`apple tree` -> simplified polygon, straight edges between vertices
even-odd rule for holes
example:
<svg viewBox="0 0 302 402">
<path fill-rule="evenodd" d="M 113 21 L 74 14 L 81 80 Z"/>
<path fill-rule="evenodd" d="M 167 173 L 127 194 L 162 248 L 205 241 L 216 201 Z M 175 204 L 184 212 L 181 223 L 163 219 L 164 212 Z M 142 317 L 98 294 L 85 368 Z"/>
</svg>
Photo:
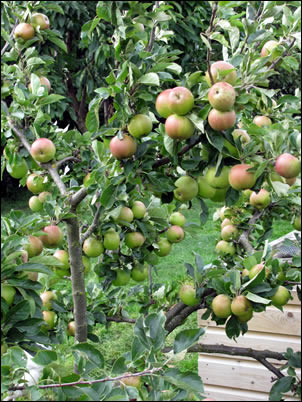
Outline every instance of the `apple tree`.
<svg viewBox="0 0 302 402">
<path fill-rule="evenodd" d="M 288 302 L 295 286 L 300 297 L 300 270 L 299 247 L 301 226 L 300 195 L 301 191 L 300 170 L 301 146 L 300 119 L 300 87 L 290 94 L 273 85 L 278 77 L 297 74 L 300 63 L 300 6 L 298 2 L 213 1 L 207 2 L 97 2 L 3 1 L 2 6 L 2 77 L 1 144 L 4 150 L 1 165 L 2 176 L 5 171 L 31 192 L 28 215 L 14 209 L 1 220 L 2 367 L 4 396 L 13 391 L 26 389 L 35 400 L 199 400 L 205 395 L 202 380 L 194 373 L 180 371 L 175 364 L 185 353 L 210 352 L 252 357 L 260 362 L 276 376 L 269 397 L 280 401 L 284 392 L 301 395 L 301 384 L 296 374 L 300 354 L 289 349 L 283 353 L 197 343 L 205 332 L 204 328 L 183 329 L 176 335 L 172 349 L 166 346 L 167 336 L 183 324 L 192 313 L 201 309 L 219 325 L 225 325 L 226 336 L 234 340 L 247 332 L 249 320 L 272 304 L 280 309 Z M 183 262 L 187 279 L 181 286 L 173 280 L 163 284 L 155 272 L 160 259 L 166 259 L 186 236 L 198 236 L 208 218 L 222 230 L 216 245 L 217 258 L 208 265 L 203 264 L 204 250 L 194 250 L 195 264 Z M 119 357 L 108 371 L 102 350 L 102 340 L 95 330 L 98 325 L 108 327 L 111 322 L 124 322 L 133 327 L 132 349 Z M 290 244 L 297 255 L 275 254 L 270 245 L 273 221 L 281 218 L 292 222 L 296 237 Z M 27 365 L 22 350 L 33 352 L 35 363 L 43 367 L 39 383 L 27 388 L 23 378 Z M 183 212 L 191 207 L 200 208 L 200 225 L 187 221 Z M 219 203 L 214 217 L 209 216 L 206 199 Z M 286 362 L 283 370 L 276 368 L 267 358 Z M 133 305 L 137 306 L 138 315 L 131 315 Z"/>
</svg>

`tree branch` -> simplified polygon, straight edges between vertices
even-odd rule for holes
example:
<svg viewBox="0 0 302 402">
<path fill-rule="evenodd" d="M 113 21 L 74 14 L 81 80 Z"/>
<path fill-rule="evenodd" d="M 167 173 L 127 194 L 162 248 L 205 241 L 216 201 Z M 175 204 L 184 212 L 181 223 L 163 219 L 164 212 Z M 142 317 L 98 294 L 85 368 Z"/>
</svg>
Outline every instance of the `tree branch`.
<svg viewBox="0 0 302 402">
<path fill-rule="evenodd" d="M 211 84 L 212 85 L 214 84 L 214 80 L 211 71 L 211 67 L 210 63 L 211 59 L 211 42 L 210 35 L 213 30 L 213 25 L 215 17 L 217 12 L 218 6 L 218 2 L 216 1 L 213 6 L 212 11 L 212 13 L 208 30 L 206 32 L 207 37 L 210 45 L 210 49 L 208 46 L 207 51 L 207 70 L 210 78 Z"/>
<path fill-rule="evenodd" d="M 60 169 L 61 167 L 61 166 L 70 161 L 76 162 L 80 162 L 81 160 L 79 158 L 72 156 L 68 156 L 70 157 L 67 157 L 59 161 L 57 161 L 55 165 L 56 169 Z"/>
<path fill-rule="evenodd" d="M 146 47 L 145 46 L 145 51 L 150 52 L 152 49 L 155 38 L 155 32 L 156 26 L 155 23 L 151 31 L 149 41 Z M 155 1 L 155 5 L 154 9 L 159 8 L 159 1 Z"/>
<path fill-rule="evenodd" d="M 276 375 L 279 379 L 283 377 L 284 377 L 284 375 L 281 371 L 266 360 L 266 358 L 257 358 L 257 362 L 258 361 L 270 371 Z"/>
<path fill-rule="evenodd" d="M 268 70 L 270 70 L 274 69 L 274 68 L 283 58 L 287 56 L 290 50 L 293 46 L 296 40 L 296 38 L 293 38 L 290 44 L 289 45 L 288 49 L 272 63 L 268 68 Z"/>
<path fill-rule="evenodd" d="M 70 204 L 74 207 L 75 207 L 86 197 L 87 193 L 87 189 L 85 188 L 86 187 L 82 188 L 73 195 L 70 200 Z"/>
<path fill-rule="evenodd" d="M 95 215 L 93 221 L 87 230 L 81 237 L 81 246 L 87 238 L 92 234 L 99 224 L 99 220 L 101 211 L 102 204 L 98 203 L 95 205 L 97 206 L 97 210 Z M 99 195 L 99 191 L 97 195 L 96 193 L 97 198 Z"/>
<path fill-rule="evenodd" d="M 114 322 L 121 323 L 121 322 L 134 324 L 136 323 L 136 319 L 126 318 L 119 316 L 112 316 L 110 317 L 106 316 L 106 320 L 109 322 Z"/>
<path fill-rule="evenodd" d="M 250 219 L 248 223 L 248 229 L 243 231 L 238 241 L 238 243 L 242 245 L 247 252 L 251 254 L 254 252 L 254 248 L 252 246 L 249 241 L 249 235 L 255 222 L 263 215 L 264 211 L 265 210 L 261 210 L 259 211 L 257 210 Z"/>
</svg>

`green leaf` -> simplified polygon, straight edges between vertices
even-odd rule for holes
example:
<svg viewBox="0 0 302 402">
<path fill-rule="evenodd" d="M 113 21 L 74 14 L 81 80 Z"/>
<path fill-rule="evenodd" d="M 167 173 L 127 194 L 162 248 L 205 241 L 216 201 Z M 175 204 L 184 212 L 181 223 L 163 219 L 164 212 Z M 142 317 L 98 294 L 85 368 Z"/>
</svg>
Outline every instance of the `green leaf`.
<svg viewBox="0 0 302 402">
<path fill-rule="evenodd" d="M 188 348 L 199 340 L 200 337 L 205 334 L 205 329 L 203 328 L 199 328 L 201 329 L 192 329 L 184 330 L 177 334 L 175 338 L 174 345 L 173 349 L 175 354 L 179 353 L 184 350 Z"/>
<path fill-rule="evenodd" d="M 65 97 L 61 95 L 53 94 L 47 96 L 42 98 L 39 102 L 38 101 L 39 105 L 43 106 L 60 101 L 60 100 L 65 99 Z"/>
<path fill-rule="evenodd" d="M 294 378 L 290 376 L 286 376 L 277 380 L 273 385 L 270 391 L 269 398 L 270 401 L 278 401 L 282 399 L 282 394 L 289 392 L 294 381 Z"/>
<path fill-rule="evenodd" d="M 46 350 L 48 351 L 38 351 L 38 352 L 32 360 L 35 363 L 42 366 L 46 366 L 53 362 L 54 361 L 56 361 L 58 357 L 57 358 L 57 353 L 54 351 L 50 351 Z"/>
<path fill-rule="evenodd" d="M 94 107 L 92 107 L 89 111 L 86 116 L 86 122 L 85 122 L 87 130 L 91 132 L 95 132 L 97 131 L 99 127 L 99 123 L 98 108 Z"/>
<path fill-rule="evenodd" d="M 28 272 L 38 272 L 50 275 L 52 275 L 53 272 L 48 268 L 44 265 L 48 265 L 54 266 L 54 265 L 58 266 L 62 266 L 62 262 L 57 259 L 57 258 L 49 256 L 38 256 L 36 257 L 32 257 L 30 262 L 20 265 L 16 268 L 16 271 L 21 272 L 25 271 Z M 51 262 L 49 261 L 54 261 L 55 265 Z M 38 263 L 34 262 L 37 261 L 42 262 L 40 263 L 36 262 Z M 50 262 L 46 264 L 45 263 L 45 261 Z"/>
<path fill-rule="evenodd" d="M 267 305 L 267 304 L 271 303 L 271 300 L 269 299 L 264 298 L 257 295 L 253 293 L 249 292 L 245 295 L 246 297 L 246 298 L 253 302 Z"/>
<path fill-rule="evenodd" d="M 160 84 L 159 78 L 158 74 L 154 73 L 148 73 L 142 76 L 138 79 L 137 83 L 143 84 L 154 85 L 159 86 Z"/>
<path fill-rule="evenodd" d="M 164 374 L 163 379 L 169 383 L 173 384 L 174 385 L 178 388 L 187 390 L 189 392 L 194 392 L 203 393 L 204 391 L 203 383 L 201 379 L 197 374 L 193 374 L 190 372 L 182 372 L 178 369 L 176 368 L 175 368 L 167 370 Z"/>
<path fill-rule="evenodd" d="M 112 375 L 120 375 L 126 372 L 127 372 L 127 365 L 125 364 L 126 358 L 123 356 L 119 358 L 114 362 L 111 372 Z"/>
<path fill-rule="evenodd" d="M 68 53 L 67 51 L 67 47 L 65 43 L 60 39 L 55 36 L 52 36 L 48 35 L 48 40 L 49 40 L 59 47 L 61 49 L 67 54 Z"/>
<path fill-rule="evenodd" d="M 76 345 L 71 348 L 75 352 L 79 352 L 79 354 L 83 356 L 98 369 L 102 369 L 104 366 L 104 359 L 103 355 L 99 352 L 99 350 L 94 347 L 90 344 L 86 343 L 82 343 Z"/>
<path fill-rule="evenodd" d="M 134 361 L 141 357 L 145 352 L 147 349 L 141 342 L 138 336 L 135 336 L 132 343 L 131 353 L 131 357 L 132 361 Z"/>
<path fill-rule="evenodd" d="M 202 119 L 194 113 L 192 113 L 186 116 L 187 117 L 188 117 L 193 124 L 203 133 L 204 133 L 204 120 Z"/>
<path fill-rule="evenodd" d="M 176 155 L 176 151 L 177 147 L 175 147 L 176 142 L 172 138 L 167 135 L 164 135 L 164 146 L 166 150 L 169 154 L 173 156 Z"/>
<path fill-rule="evenodd" d="M 222 34 L 218 32 L 213 32 L 210 37 L 212 41 L 213 40 L 218 41 L 220 43 L 224 46 L 227 47 L 229 47 L 229 43 L 228 42 Z"/>
<path fill-rule="evenodd" d="M 234 339 L 240 336 L 240 326 L 238 321 L 236 317 L 232 315 L 230 319 L 228 319 L 225 329 L 226 334 L 230 339 Z"/>
<path fill-rule="evenodd" d="M 230 278 L 232 285 L 234 291 L 236 292 L 240 289 L 241 283 L 240 276 L 240 272 L 236 270 L 234 270 L 230 272 Z"/>
</svg>

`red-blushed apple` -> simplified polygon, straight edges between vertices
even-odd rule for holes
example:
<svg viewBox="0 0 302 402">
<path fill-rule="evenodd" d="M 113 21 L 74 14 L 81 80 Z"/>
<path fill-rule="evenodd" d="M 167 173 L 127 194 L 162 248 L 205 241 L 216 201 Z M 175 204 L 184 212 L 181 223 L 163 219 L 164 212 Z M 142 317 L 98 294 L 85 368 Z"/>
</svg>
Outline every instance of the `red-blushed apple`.
<svg viewBox="0 0 302 402">
<path fill-rule="evenodd" d="M 108 250 L 115 250 L 119 248 L 120 242 L 120 236 L 118 232 L 117 232 L 112 228 L 111 228 L 104 234 L 104 238 L 103 245 L 104 243 L 104 248 Z"/>
<path fill-rule="evenodd" d="M 119 216 L 116 218 L 116 222 L 121 225 L 125 222 L 131 223 L 132 222 L 134 218 L 134 214 L 132 210 L 130 208 L 126 207 L 122 207 L 120 211 Z"/>
<path fill-rule="evenodd" d="M 51 85 L 50 82 L 46 77 L 42 76 L 41 78 L 40 76 L 40 84 L 41 86 L 45 86 L 47 89 L 49 93 L 51 89 Z M 31 92 L 32 90 L 32 88 L 31 83 L 29 83 L 28 88 Z"/>
<path fill-rule="evenodd" d="M 125 244 L 131 249 L 140 247 L 144 244 L 145 240 L 144 236 L 139 232 L 130 232 L 125 235 Z"/>
<path fill-rule="evenodd" d="M 54 158 L 56 151 L 55 145 L 54 145 L 52 141 L 47 138 L 40 138 L 36 140 L 35 140 L 31 146 L 31 154 L 34 159 L 39 162 L 44 163 L 48 162 Z"/>
<path fill-rule="evenodd" d="M 185 216 L 180 212 L 175 212 L 171 214 L 169 218 L 169 223 L 173 224 L 171 225 L 176 225 L 182 227 L 184 227 L 186 220 Z"/>
<path fill-rule="evenodd" d="M 124 133 L 123 138 L 124 139 L 119 139 L 118 136 L 113 137 L 110 142 L 110 146 L 109 144 L 111 154 L 117 159 L 126 159 L 134 155 L 136 151 L 137 147 L 135 140 L 131 137 L 125 134 Z"/>
<path fill-rule="evenodd" d="M 51 197 L 52 196 L 50 192 L 44 191 L 38 195 L 39 200 L 43 203 L 47 200 L 45 199 L 50 199 Z"/>
<path fill-rule="evenodd" d="M 46 234 L 39 237 L 44 245 L 44 246 L 49 247 L 54 247 L 58 246 L 62 243 L 63 239 L 63 234 L 59 226 L 54 225 L 50 225 L 43 228 L 43 232 Z"/>
<path fill-rule="evenodd" d="M 266 267 L 264 263 L 259 263 L 254 266 L 249 270 L 249 274 L 248 274 L 250 279 L 253 279 L 258 273 L 264 269 L 265 269 L 265 278 L 267 278 L 268 277 L 270 273 L 270 269 L 267 267 Z"/>
<path fill-rule="evenodd" d="M 194 97 L 191 91 L 188 89 L 184 87 L 176 87 L 171 90 L 171 91 L 168 96 L 168 108 L 174 113 L 178 115 L 185 115 L 191 111 L 194 105 Z"/>
<path fill-rule="evenodd" d="M 169 137 L 175 140 L 184 140 L 190 138 L 194 133 L 195 128 L 193 124 L 188 118 L 184 116 L 180 116 L 176 114 L 171 114 L 167 119 L 165 123 L 165 131 Z"/>
<path fill-rule="evenodd" d="M 229 225 L 233 225 L 232 220 L 228 218 L 226 218 L 222 221 L 221 225 L 221 229 L 222 229 L 227 226 Z"/>
<path fill-rule="evenodd" d="M 45 190 L 45 186 L 44 179 L 42 176 L 35 174 L 30 174 L 27 179 L 26 181 L 26 185 L 29 191 L 35 194 L 37 194 Z"/>
<path fill-rule="evenodd" d="M 70 336 L 75 336 L 75 321 L 72 321 L 68 323 L 67 330 L 67 334 Z"/>
<path fill-rule="evenodd" d="M 155 107 L 158 113 L 161 117 L 168 118 L 173 112 L 169 109 L 168 104 L 168 99 L 169 95 L 172 90 L 173 89 L 167 89 L 163 91 L 157 96 Z"/>
<path fill-rule="evenodd" d="M 30 258 L 38 255 L 41 254 L 41 253 L 43 249 L 43 244 L 40 238 L 39 238 L 35 236 L 29 236 L 28 239 L 28 244 L 24 247 L 28 254 L 29 259 Z"/>
<path fill-rule="evenodd" d="M 40 27 L 40 30 L 48 29 L 50 25 L 50 23 L 48 17 L 44 14 L 40 13 L 36 13 L 32 15 L 31 20 L 31 22 L 35 28 L 36 25 Z"/>
<path fill-rule="evenodd" d="M 129 377 L 123 378 L 122 377 L 121 382 L 127 386 L 136 387 L 134 388 L 140 389 L 142 382 L 140 378 L 141 377 L 135 376 L 131 376 L 133 377 Z M 130 373 L 125 373 L 128 374 L 132 374 Z"/>
<path fill-rule="evenodd" d="M 234 315 L 239 316 L 240 316 L 247 313 L 252 307 L 252 305 L 250 301 L 243 295 L 239 295 L 232 300 L 231 305 L 231 310 Z"/>
<path fill-rule="evenodd" d="M 301 163 L 295 156 L 288 153 L 284 153 L 279 156 L 276 160 L 275 167 L 276 172 L 281 176 L 287 179 L 297 177 L 299 174 L 301 170 Z"/>
<path fill-rule="evenodd" d="M 174 191 L 174 197 L 181 202 L 193 200 L 192 199 L 197 196 L 198 192 L 198 184 L 196 180 L 189 176 L 185 175 L 186 176 L 182 176 L 176 180 L 174 184 L 177 187 Z"/>
<path fill-rule="evenodd" d="M 183 240 L 184 238 L 184 232 L 181 226 L 173 225 L 167 230 L 166 234 L 167 238 L 170 243 L 177 243 Z"/>
<path fill-rule="evenodd" d="M 19 158 L 17 161 L 10 164 L 8 160 L 6 163 L 6 169 L 9 174 L 14 178 L 19 179 L 25 176 L 28 171 L 28 167 L 26 162 L 24 158 Z"/>
<path fill-rule="evenodd" d="M 290 293 L 287 288 L 283 287 L 285 286 L 280 285 L 278 288 L 276 293 L 271 297 L 269 298 L 272 300 L 272 304 L 279 307 L 283 306 L 287 304 L 290 298 Z"/>
<path fill-rule="evenodd" d="M 252 166 L 247 164 L 237 164 L 239 165 L 234 165 L 231 169 L 229 175 L 229 182 L 232 188 L 236 189 L 237 190 L 242 190 L 249 189 L 255 185 L 256 181 L 256 177 L 254 172 L 247 170 L 252 168 Z"/>
<path fill-rule="evenodd" d="M 218 81 L 224 81 L 232 85 L 235 85 L 237 79 L 237 75 L 236 70 L 233 65 L 227 62 L 223 61 L 217 61 L 212 64 L 210 68 L 211 74 L 215 84 Z M 232 70 L 234 71 L 230 71 L 227 75 L 218 79 L 218 72 L 221 72 L 226 70 Z M 207 70 L 205 77 L 206 80 L 209 86 L 213 86 L 212 85 L 208 71 Z"/>
<path fill-rule="evenodd" d="M 224 112 L 229 111 L 233 106 L 235 102 L 236 97 L 236 93 L 234 89 L 231 85 L 226 82 L 218 82 L 211 87 L 208 94 L 208 98 L 209 102 L 214 109 Z"/>
<path fill-rule="evenodd" d="M 213 187 L 209 185 L 205 177 L 204 176 L 200 176 L 198 179 L 198 192 L 199 196 L 203 198 L 208 199 L 212 198 L 215 194 L 215 190 Z"/>
<path fill-rule="evenodd" d="M 152 126 L 152 121 L 149 116 L 142 114 L 136 114 L 130 121 L 130 122 L 127 127 L 129 132 L 132 136 L 136 138 L 140 138 L 144 136 L 149 134 L 152 130 L 153 124 Z"/>
<path fill-rule="evenodd" d="M 16 292 L 16 290 L 13 286 L 6 284 L 1 284 L 1 296 L 6 302 L 8 306 L 11 306 L 13 303 Z"/>
<path fill-rule="evenodd" d="M 33 38 L 35 35 L 35 31 L 31 24 L 25 23 L 21 23 L 17 25 L 14 31 L 14 35 L 15 39 L 21 38 L 25 41 L 26 41 Z"/>
<path fill-rule="evenodd" d="M 239 232 L 237 228 L 232 224 L 231 224 L 223 227 L 221 231 L 221 238 L 226 241 L 235 240 L 239 237 Z"/>
<path fill-rule="evenodd" d="M 67 251 L 65 250 L 57 250 L 54 254 L 53 256 L 58 259 L 58 260 L 62 262 L 63 266 L 58 268 L 64 269 L 66 270 L 70 268 L 69 259 L 69 255 Z"/>
<path fill-rule="evenodd" d="M 250 137 L 247 132 L 246 130 L 240 129 L 235 129 L 232 133 L 232 135 L 235 141 L 236 141 L 237 138 L 240 138 L 241 143 L 244 145 L 250 141 Z"/>
<path fill-rule="evenodd" d="M 211 306 L 215 315 L 219 318 L 226 318 L 232 314 L 231 309 L 231 300 L 229 296 L 224 294 L 218 294 L 213 300 Z"/>
<path fill-rule="evenodd" d="M 263 46 L 261 50 L 261 57 L 265 57 L 269 56 L 272 51 L 278 44 L 278 42 L 273 40 L 269 40 L 271 41 L 266 42 Z"/>
<path fill-rule="evenodd" d="M 255 207 L 260 210 L 265 208 L 270 204 L 271 200 L 270 193 L 265 189 L 260 189 L 260 191 L 258 193 L 254 191 L 250 196 L 250 198 L 249 200 L 251 205 Z"/>
<path fill-rule="evenodd" d="M 182 302 L 186 305 L 191 306 L 197 305 L 200 301 L 201 300 L 196 297 L 196 290 L 194 286 L 190 284 L 183 284 L 179 292 L 179 297 Z"/>
<path fill-rule="evenodd" d="M 131 278 L 131 272 L 125 269 L 119 269 L 115 271 L 116 273 L 116 277 L 112 282 L 113 285 L 118 286 L 124 286 L 128 284 Z"/>
<path fill-rule="evenodd" d="M 45 325 L 48 330 L 50 330 L 54 328 L 57 317 L 56 313 L 52 311 L 44 311 L 46 310 L 42 311 L 43 317 L 44 322 L 45 320 Z"/>
<path fill-rule="evenodd" d="M 93 237 L 89 237 L 84 241 L 83 246 L 83 250 L 86 255 L 86 256 L 94 258 L 99 256 L 104 253 L 104 248 L 103 243 L 99 240 Z"/>
<path fill-rule="evenodd" d="M 43 204 L 38 197 L 39 196 L 32 196 L 29 200 L 29 208 L 34 212 L 38 212 L 42 210 L 43 208 Z"/>
<path fill-rule="evenodd" d="M 221 131 L 226 130 L 231 128 L 235 125 L 236 121 L 236 114 L 234 110 L 223 112 L 220 111 L 215 109 L 212 109 L 209 114 L 208 117 L 208 122 L 212 129 L 217 131 Z"/>
<path fill-rule="evenodd" d="M 42 301 L 43 308 L 50 310 L 52 307 L 52 301 L 57 300 L 57 298 L 56 294 L 52 291 L 46 291 L 42 293 L 41 292 L 40 297 Z"/>
<path fill-rule="evenodd" d="M 171 243 L 166 238 L 162 238 L 157 242 L 158 248 L 159 249 L 155 249 L 156 256 L 157 255 L 161 257 L 167 256 L 171 251 L 172 247 Z"/>
<path fill-rule="evenodd" d="M 139 219 L 145 218 L 144 217 L 145 215 L 147 210 L 145 205 L 143 202 L 139 201 L 135 201 L 132 203 L 132 207 L 131 209 L 133 213 L 134 218 Z"/>
<path fill-rule="evenodd" d="M 295 230 L 301 231 L 301 215 L 297 216 L 296 216 L 294 220 L 294 226 Z"/>
<path fill-rule="evenodd" d="M 255 116 L 253 120 L 253 123 L 257 125 L 259 127 L 267 127 L 273 124 L 270 118 L 266 116 Z"/>
<path fill-rule="evenodd" d="M 224 240 L 220 240 L 217 244 L 215 250 L 216 248 L 216 252 L 220 255 L 234 255 L 236 250 L 233 244 L 228 242 Z"/>
<path fill-rule="evenodd" d="M 224 166 L 221 170 L 219 175 L 216 175 L 216 167 L 213 166 L 208 169 L 206 173 L 205 178 L 207 182 L 210 186 L 218 189 L 222 189 L 228 187 L 229 185 L 229 180 L 228 178 L 230 169 L 228 166 Z"/>
<path fill-rule="evenodd" d="M 140 264 L 136 264 L 131 271 L 131 277 L 134 281 L 139 282 L 141 282 L 145 280 L 148 276 L 148 266 L 146 265 Z"/>
</svg>

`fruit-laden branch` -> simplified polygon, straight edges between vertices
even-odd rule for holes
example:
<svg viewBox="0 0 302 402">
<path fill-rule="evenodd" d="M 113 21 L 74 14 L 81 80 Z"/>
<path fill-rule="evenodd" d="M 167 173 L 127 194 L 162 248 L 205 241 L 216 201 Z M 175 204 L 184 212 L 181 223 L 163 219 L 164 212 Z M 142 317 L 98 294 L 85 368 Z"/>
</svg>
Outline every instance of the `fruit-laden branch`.
<svg viewBox="0 0 302 402">
<path fill-rule="evenodd" d="M 207 70 L 210 78 L 211 84 L 212 85 L 214 84 L 214 80 L 211 71 L 211 64 L 210 66 L 211 58 L 211 42 L 210 35 L 213 30 L 214 26 L 214 20 L 217 12 L 218 6 L 218 2 L 216 1 L 213 6 L 212 11 L 212 13 L 208 30 L 207 29 L 206 33 L 209 43 L 210 47 L 207 48 Z"/>
<path fill-rule="evenodd" d="M 9 42 L 6 42 L 1 50 L 1 57 L 3 56 L 6 50 L 10 44 Z M 10 34 L 10 39 L 12 39 L 14 34 L 14 31 L 16 27 L 18 24 L 18 22 L 16 22 L 12 29 L 11 33 Z"/>
<path fill-rule="evenodd" d="M 97 206 L 97 210 L 94 217 L 93 221 L 89 227 L 86 231 L 81 237 L 81 244 L 82 246 L 84 242 L 88 237 L 92 236 L 91 235 L 98 226 L 99 224 L 99 220 L 101 212 L 101 207 L 102 207 L 100 203 L 97 203 L 96 206 Z M 97 199 L 100 193 L 100 192 L 97 192 L 96 195 Z"/>
<path fill-rule="evenodd" d="M 272 63 L 268 68 L 268 70 L 270 70 L 274 69 L 277 64 L 289 54 L 290 50 L 293 46 L 296 40 L 294 37 L 289 45 L 288 49 Z"/>
<path fill-rule="evenodd" d="M 85 188 L 81 188 L 80 190 L 73 195 L 72 196 L 70 199 L 70 202 L 71 206 L 75 207 L 86 197 L 87 193 L 87 189 Z"/>
<path fill-rule="evenodd" d="M 262 211 L 256 211 L 252 217 L 250 219 L 248 223 L 248 229 L 244 230 L 240 237 L 238 241 L 244 248 L 248 253 L 252 254 L 254 251 L 254 249 L 250 243 L 249 239 L 249 235 L 255 222 L 260 219 L 264 212 L 264 210 L 260 210 Z"/>
<path fill-rule="evenodd" d="M 56 169 L 60 169 L 64 164 L 70 161 L 75 162 L 80 162 L 82 161 L 78 158 L 73 156 L 68 156 L 70 157 L 67 157 L 57 162 L 56 163 L 55 165 Z"/>
</svg>

